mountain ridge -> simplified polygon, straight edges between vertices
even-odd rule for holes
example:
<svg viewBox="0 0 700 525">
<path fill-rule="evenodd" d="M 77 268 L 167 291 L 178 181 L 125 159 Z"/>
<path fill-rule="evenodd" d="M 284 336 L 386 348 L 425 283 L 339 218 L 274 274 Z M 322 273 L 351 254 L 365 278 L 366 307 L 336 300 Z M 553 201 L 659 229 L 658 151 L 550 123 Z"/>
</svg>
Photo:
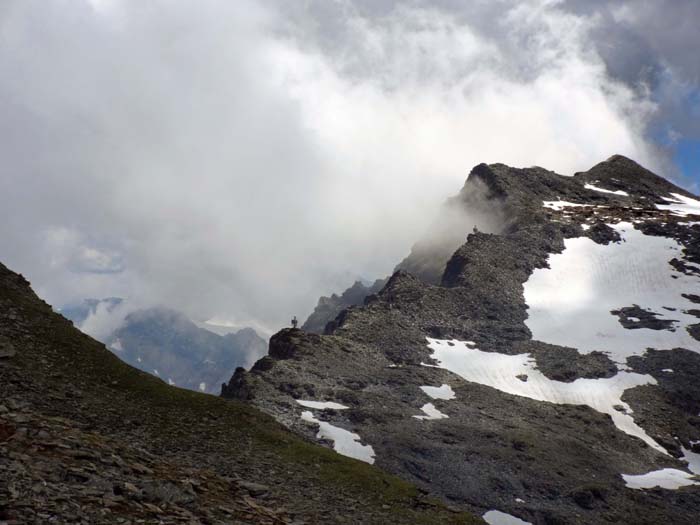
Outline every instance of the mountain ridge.
<svg viewBox="0 0 700 525">
<path fill-rule="evenodd" d="M 0 470 L 0 521 L 23 523 L 44 522 L 134 523 L 139 521 L 164 523 L 203 522 L 215 524 L 247 522 L 275 524 L 292 523 L 480 523 L 475 517 L 450 509 L 406 483 L 365 464 L 351 460 L 299 439 L 266 415 L 249 406 L 171 386 L 122 362 L 100 343 L 82 333 L 32 292 L 27 281 L 0 264 Z"/>
<path fill-rule="evenodd" d="M 480 513 L 495 509 L 534 523 L 586 523 L 612 520 L 623 523 L 694 523 L 700 497 L 688 465 L 700 440 L 700 394 L 692 378 L 700 374 L 698 320 L 689 297 L 697 297 L 700 232 L 691 219 L 700 219 L 700 200 L 623 156 L 615 156 L 571 178 L 540 168 L 514 169 L 501 164 L 475 166 L 457 200 L 471 194 L 483 210 L 493 209 L 503 220 L 496 232 L 479 232 L 466 212 L 459 232 L 472 231 L 446 261 L 443 252 L 435 252 L 443 271 L 420 272 L 418 277 L 399 267 L 380 292 L 339 313 L 328 335 L 318 336 L 287 328 L 271 339 L 269 353 L 248 372 L 238 369 L 221 394 L 256 405 L 299 434 L 314 438 L 323 423 L 356 433 L 374 452 L 377 465 L 425 488 L 430 487 L 459 507 Z M 566 288 L 582 277 L 598 294 L 617 287 L 617 281 L 606 281 L 611 272 L 622 283 L 639 273 L 642 285 L 619 289 L 622 301 L 628 290 L 652 301 L 643 281 L 661 291 L 689 287 L 660 306 L 624 303 L 607 311 L 596 311 L 594 301 L 576 302 L 577 293 L 585 298 L 587 286 Z M 600 329 L 621 338 L 619 350 L 611 351 L 603 333 L 589 332 L 595 350 L 562 343 L 585 332 L 587 314 L 608 323 Z M 671 471 L 686 480 L 675 490 L 648 491 L 632 488 L 636 482 Z M 561 274 L 573 252 L 592 262 L 557 285 L 548 276 Z M 310 402 L 342 404 L 343 410 L 316 408 L 313 425 L 303 412 Z M 648 352 L 636 342 L 641 333 L 661 349 Z M 551 332 L 561 322 L 573 323 L 568 333 Z M 419 262 L 433 263 L 429 249 L 418 254 Z M 451 398 L 431 396 L 437 388 L 453 393 Z M 582 317 L 562 317 L 573 307 Z M 692 349 L 677 350 L 675 340 Z M 664 272 L 663 281 L 655 282 L 657 272 Z M 657 319 L 670 320 L 660 330 Z M 590 397 L 599 388 L 603 397 Z"/>
</svg>

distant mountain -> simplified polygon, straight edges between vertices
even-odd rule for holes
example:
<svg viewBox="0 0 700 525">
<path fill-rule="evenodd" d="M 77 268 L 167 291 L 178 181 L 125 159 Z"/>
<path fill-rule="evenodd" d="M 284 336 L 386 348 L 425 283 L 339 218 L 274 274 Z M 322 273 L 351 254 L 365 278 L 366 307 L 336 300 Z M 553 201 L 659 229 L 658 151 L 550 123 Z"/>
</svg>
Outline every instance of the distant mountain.
<svg viewBox="0 0 700 525">
<path fill-rule="evenodd" d="M 246 328 L 223 336 L 199 327 L 181 312 L 161 307 L 133 311 L 127 315 L 120 325 L 107 336 L 102 338 L 108 348 L 126 362 L 137 368 L 154 375 L 173 385 L 209 393 L 219 393 L 222 384 L 229 379 L 232 371 L 239 367 L 249 365 L 266 352 L 267 344 L 252 328 Z M 123 300 L 119 298 L 87 299 L 81 304 L 62 308 L 59 312 L 82 329 L 102 304 L 106 305 L 108 312 L 123 304 Z"/>
</svg>

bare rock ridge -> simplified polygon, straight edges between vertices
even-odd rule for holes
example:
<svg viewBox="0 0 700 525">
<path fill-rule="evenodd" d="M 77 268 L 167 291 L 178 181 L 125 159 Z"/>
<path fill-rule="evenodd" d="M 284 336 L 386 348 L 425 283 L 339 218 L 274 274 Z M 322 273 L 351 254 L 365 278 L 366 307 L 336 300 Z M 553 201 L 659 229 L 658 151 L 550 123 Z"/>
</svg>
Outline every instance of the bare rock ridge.
<svg viewBox="0 0 700 525">
<path fill-rule="evenodd" d="M 340 295 L 334 294 L 328 297 L 321 297 L 315 309 L 302 326 L 302 330 L 315 333 L 324 333 L 329 322 L 333 321 L 342 310 L 349 307 L 363 304 L 366 297 L 378 292 L 386 284 L 386 279 L 377 279 L 373 284 L 367 285 L 360 281 L 357 281 Z M 331 326 L 328 330 L 332 330 Z"/>
<path fill-rule="evenodd" d="M 495 510 L 532 524 L 624 523 L 629 524 L 696 524 L 700 507 L 700 389 L 700 199 L 624 157 L 615 156 L 582 173 L 567 177 L 541 168 L 516 169 L 500 164 L 475 166 L 463 188 L 380 290 L 339 313 L 324 336 L 287 328 L 271 338 L 269 353 L 248 372 L 238 368 L 221 395 L 250 403 L 304 437 L 376 465 L 448 500 L 453 506 L 484 515 Z"/>
<path fill-rule="evenodd" d="M 119 360 L 101 344 L 82 333 L 33 294 L 27 280 L 0 264 L 0 524 L 54 523 L 128 524 L 147 523 L 268 524 L 353 523 L 480 523 L 479 519 L 447 507 L 409 484 L 361 462 L 341 456 L 297 437 L 256 408 L 172 386 Z"/>
</svg>

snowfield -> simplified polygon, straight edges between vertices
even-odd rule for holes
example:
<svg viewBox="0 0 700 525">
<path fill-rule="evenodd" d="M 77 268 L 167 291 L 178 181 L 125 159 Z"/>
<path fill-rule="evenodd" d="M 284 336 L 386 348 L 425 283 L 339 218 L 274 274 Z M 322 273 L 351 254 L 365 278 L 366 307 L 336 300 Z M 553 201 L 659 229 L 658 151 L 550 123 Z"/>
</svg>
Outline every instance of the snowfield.
<svg viewBox="0 0 700 525">
<path fill-rule="evenodd" d="M 622 190 L 616 190 L 616 191 L 604 189 L 593 185 L 591 184 L 585 184 L 584 188 L 588 189 L 603 193 L 618 195 L 623 196 L 628 196 L 630 195 L 626 192 Z"/>
<path fill-rule="evenodd" d="M 456 397 L 455 393 L 449 385 L 444 384 L 439 387 L 425 386 L 420 387 L 427 395 L 433 399 L 450 400 Z"/>
<path fill-rule="evenodd" d="M 622 475 L 627 487 L 634 489 L 649 489 L 659 487 L 666 489 L 673 490 L 686 486 L 696 485 L 700 485 L 700 483 L 694 480 L 694 475 L 675 469 L 667 468 L 640 475 Z"/>
<path fill-rule="evenodd" d="M 412 417 L 421 420 L 435 420 L 448 418 L 449 416 L 439 411 L 432 403 L 429 403 L 424 405 L 421 409 L 425 415 L 415 415 Z"/>
<path fill-rule="evenodd" d="M 560 200 L 560 201 L 543 201 L 543 207 L 551 209 L 556 211 L 560 211 L 567 207 L 583 207 L 589 205 L 583 204 L 579 204 Z"/>
<path fill-rule="evenodd" d="M 301 419 L 307 422 L 319 425 L 319 430 L 317 434 L 317 439 L 328 439 L 333 441 L 333 449 L 340 454 L 363 461 L 372 465 L 375 460 L 375 454 L 373 448 L 369 445 L 363 445 L 360 443 L 361 439 L 359 435 L 338 427 L 326 422 L 321 421 L 314 417 L 313 413 L 309 411 L 304 411 L 301 415 Z"/>
<path fill-rule="evenodd" d="M 680 347 L 700 352 L 700 343 L 687 334 L 686 327 L 700 320 L 684 312 L 697 306 L 680 295 L 700 290 L 698 278 L 677 272 L 668 262 L 674 258 L 682 258 L 682 247 L 674 239 L 645 235 L 628 222 L 611 226 L 621 235 L 622 242 L 600 245 L 585 237 L 566 239 L 564 252 L 550 256 L 548 261 L 550 268 L 536 269 L 524 286 L 524 294 L 529 316 L 525 323 L 531 331 L 533 339 L 553 344 L 576 348 L 581 354 L 598 350 L 607 352 L 616 363 L 624 364 L 628 356 L 641 355 L 649 348 L 664 350 Z M 654 330 L 646 328 L 626 329 L 610 311 L 635 305 L 659 315 L 658 319 L 673 320 L 673 330 Z"/>
<path fill-rule="evenodd" d="M 482 516 L 485 521 L 490 525 L 532 525 L 531 523 L 506 513 L 496 510 L 490 510 Z"/>
<path fill-rule="evenodd" d="M 668 205 L 661 205 L 657 204 L 656 207 L 661 210 L 667 210 L 678 216 L 685 217 L 689 215 L 700 215 L 700 201 L 672 192 L 670 197 L 661 197 L 666 201 L 672 203 Z"/>
<path fill-rule="evenodd" d="M 639 438 L 658 451 L 667 454 L 664 448 L 657 443 L 640 427 L 634 421 L 630 407 L 620 399 L 627 389 L 646 384 L 657 384 L 653 376 L 621 371 L 611 378 L 589 379 L 580 378 L 570 383 L 551 380 L 535 368 L 535 361 L 529 354 L 507 355 L 494 352 L 486 352 L 473 348 L 474 344 L 469 342 L 441 340 L 428 338 L 428 346 L 433 352 L 431 357 L 438 362 L 438 367 L 447 369 L 468 381 L 491 387 L 503 392 L 536 400 L 562 404 L 585 405 L 610 416 L 617 428 L 628 434 Z M 518 376 L 527 376 L 526 381 L 521 380 Z"/>
<path fill-rule="evenodd" d="M 348 407 L 338 403 L 332 402 L 322 402 L 307 400 L 297 400 L 297 403 L 303 406 L 308 408 L 319 409 L 328 409 L 343 410 L 348 408 Z"/>
</svg>

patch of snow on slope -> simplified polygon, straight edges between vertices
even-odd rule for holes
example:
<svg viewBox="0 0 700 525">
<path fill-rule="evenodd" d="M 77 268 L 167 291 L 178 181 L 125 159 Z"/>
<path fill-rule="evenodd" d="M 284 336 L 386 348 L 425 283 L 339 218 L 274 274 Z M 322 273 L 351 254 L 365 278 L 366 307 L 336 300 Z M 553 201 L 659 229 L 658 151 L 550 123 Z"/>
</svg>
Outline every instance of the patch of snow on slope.
<svg viewBox="0 0 700 525">
<path fill-rule="evenodd" d="M 361 439 L 359 435 L 346 430 L 316 419 L 310 411 L 304 411 L 301 415 L 301 419 L 307 422 L 314 423 L 319 425 L 319 430 L 317 434 L 317 439 L 329 439 L 333 441 L 333 447 L 335 451 L 342 455 L 354 458 L 368 463 L 373 464 L 375 460 L 375 454 L 373 448 L 369 445 L 362 445 L 360 442 Z"/>
<path fill-rule="evenodd" d="M 536 269 L 524 285 L 524 297 L 529 309 L 526 324 L 531 331 L 533 339 L 557 345 L 573 347 L 583 354 L 598 350 L 608 352 L 613 360 L 623 364 L 628 356 L 643 354 L 647 348 L 668 349 L 679 347 L 700 352 L 700 343 L 687 334 L 686 327 L 697 322 L 697 318 L 682 312 L 694 308 L 693 303 L 680 295 L 698 287 L 698 278 L 676 272 L 669 262 L 673 258 L 682 258 L 682 248 L 674 239 L 645 235 L 627 222 L 611 226 L 621 235 L 622 242 L 600 245 L 585 237 L 566 239 L 564 252 L 548 257 L 549 268 Z M 675 331 L 643 328 L 625 329 L 610 311 L 635 305 L 658 314 L 659 319 L 674 320 Z M 677 311 L 670 312 L 662 307 L 674 307 Z"/>
<path fill-rule="evenodd" d="M 650 446 L 663 453 L 667 452 L 639 427 L 631 416 L 632 410 L 621 398 L 625 390 L 638 386 L 657 383 L 653 376 L 621 371 L 611 378 L 589 379 L 581 378 L 569 383 L 555 381 L 548 378 L 536 368 L 534 360 L 529 354 L 507 355 L 494 352 L 484 352 L 457 340 L 450 341 L 427 338 L 429 347 L 433 350 L 432 356 L 438 363 L 439 367 L 447 369 L 469 381 L 491 387 L 503 392 L 536 400 L 561 404 L 586 405 L 602 413 L 609 414 L 617 428 L 630 435 L 638 437 Z M 517 379 L 519 375 L 528 375 L 528 381 Z M 626 413 L 616 410 L 615 406 L 623 406 Z"/>
<path fill-rule="evenodd" d="M 332 402 L 323 402 L 307 400 L 297 400 L 297 403 L 303 406 L 308 408 L 319 409 L 331 409 L 340 410 L 347 409 L 348 407 L 338 403 Z"/>
<path fill-rule="evenodd" d="M 567 207 L 580 207 L 587 206 L 584 204 L 580 204 L 564 201 L 558 200 L 560 201 L 543 201 L 543 207 L 555 210 L 560 211 Z"/>
<path fill-rule="evenodd" d="M 659 487 L 671 490 L 676 490 L 681 487 L 695 485 L 700 485 L 698 482 L 693 479 L 695 475 L 675 469 L 666 468 L 640 475 L 622 475 L 627 487 L 634 489 L 649 489 Z"/>
<path fill-rule="evenodd" d="M 685 217 L 689 215 L 700 215 L 700 201 L 675 193 L 670 193 L 671 197 L 661 197 L 666 201 L 672 203 L 668 205 L 656 204 L 657 209 L 670 211 L 675 215 Z"/>
<path fill-rule="evenodd" d="M 452 389 L 450 385 L 444 384 L 439 387 L 425 386 L 420 387 L 427 395 L 433 399 L 450 400 L 455 398 L 455 393 Z"/>
<path fill-rule="evenodd" d="M 682 459 L 688 463 L 688 469 L 693 473 L 700 476 L 700 454 L 691 451 L 682 447 L 683 455 Z"/>
<path fill-rule="evenodd" d="M 484 520 L 490 525 L 532 525 L 531 523 L 506 513 L 496 510 L 490 510 L 482 516 Z"/>
<path fill-rule="evenodd" d="M 630 195 L 626 192 L 622 190 L 618 190 L 614 191 L 605 189 L 595 186 L 591 184 L 585 184 L 585 188 L 599 192 L 623 196 L 628 196 Z"/>
<path fill-rule="evenodd" d="M 439 411 L 432 403 L 429 403 L 424 405 L 421 409 L 425 415 L 414 415 L 413 418 L 424 420 L 435 420 L 448 418 L 449 416 Z"/>
</svg>

